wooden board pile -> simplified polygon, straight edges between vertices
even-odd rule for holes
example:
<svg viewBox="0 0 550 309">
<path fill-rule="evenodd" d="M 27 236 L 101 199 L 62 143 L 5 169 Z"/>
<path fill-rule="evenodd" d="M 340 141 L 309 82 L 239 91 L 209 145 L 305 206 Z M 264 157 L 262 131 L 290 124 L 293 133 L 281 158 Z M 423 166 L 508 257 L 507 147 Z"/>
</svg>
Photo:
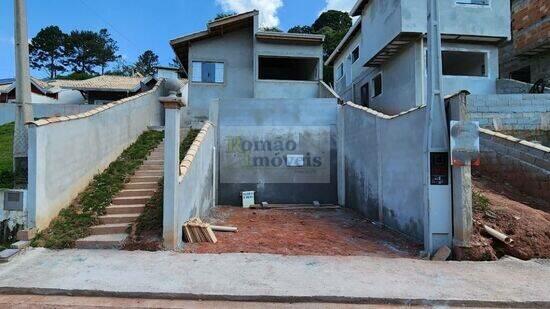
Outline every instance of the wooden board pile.
<svg viewBox="0 0 550 309">
<path fill-rule="evenodd" d="M 204 242 L 213 243 L 217 243 L 217 239 L 210 225 L 207 223 L 202 222 L 200 218 L 193 218 L 186 222 L 183 227 L 184 234 L 185 238 L 188 243 L 199 243 Z"/>
</svg>

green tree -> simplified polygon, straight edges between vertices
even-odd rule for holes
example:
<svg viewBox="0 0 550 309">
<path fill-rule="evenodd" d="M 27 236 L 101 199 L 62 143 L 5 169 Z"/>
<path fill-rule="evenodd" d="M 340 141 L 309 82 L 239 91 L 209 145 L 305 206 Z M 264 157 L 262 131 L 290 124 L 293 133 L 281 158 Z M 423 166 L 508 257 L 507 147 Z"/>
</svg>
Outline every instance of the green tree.
<svg viewBox="0 0 550 309">
<path fill-rule="evenodd" d="M 123 59 L 119 56 L 114 67 L 112 70 L 106 72 L 107 75 L 125 76 L 129 77 L 134 75 L 134 73 L 136 70 L 134 66 L 129 64 Z"/>
<path fill-rule="evenodd" d="M 64 64 L 71 67 L 73 72 L 92 74 L 96 74 L 95 67 L 100 66 L 101 62 L 99 58 L 105 46 L 103 38 L 101 37 L 99 33 L 91 31 L 72 31 L 68 37 L 65 43 L 66 58 Z"/>
<path fill-rule="evenodd" d="M 98 54 L 97 57 L 98 63 L 101 68 L 101 74 L 103 75 L 108 64 L 120 58 L 116 54 L 119 49 L 116 41 L 111 38 L 110 34 L 107 29 L 101 29 L 99 33 L 99 37 L 103 47 L 102 49 L 98 50 Z"/>
<path fill-rule="evenodd" d="M 221 12 L 223 13 L 218 13 L 213 20 L 214 21 L 225 18 L 233 16 L 238 14 L 235 12 Z"/>
<path fill-rule="evenodd" d="M 61 64 L 64 58 L 64 47 L 67 36 L 66 34 L 62 32 L 60 28 L 56 26 L 48 26 L 48 27 L 41 29 L 35 37 L 31 40 L 30 49 L 30 66 L 34 69 L 45 69 L 49 74 L 51 79 L 56 78 L 58 73 L 65 71 L 65 67 Z"/>
<path fill-rule="evenodd" d="M 270 32 L 283 32 L 280 28 L 276 27 L 264 27 L 260 29 L 263 31 Z"/>
<path fill-rule="evenodd" d="M 80 72 L 75 72 L 65 75 L 59 75 L 58 74 L 57 79 L 66 80 L 86 80 L 92 78 L 96 76 L 95 74 L 92 74 Z"/>
<path fill-rule="evenodd" d="M 322 29 L 328 26 L 332 29 L 337 32 L 342 32 L 346 33 L 350 29 L 352 25 L 352 20 L 348 13 L 340 11 L 332 10 L 327 11 L 322 13 L 312 25 L 313 32 L 321 32 Z"/>
<path fill-rule="evenodd" d="M 288 33 L 294 33 L 309 34 L 313 33 L 313 28 L 310 26 L 305 25 L 303 26 L 297 26 L 293 27 L 288 30 Z"/>
<path fill-rule="evenodd" d="M 135 64 L 136 71 L 145 76 L 151 75 L 155 73 L 155 66 L 158 66 L 159 62 L 159 57 L 153 51 L 149 50 L 148 50 L 143 53 L 143 54 L 139 56 L 137 61 Z"/>
</svg>

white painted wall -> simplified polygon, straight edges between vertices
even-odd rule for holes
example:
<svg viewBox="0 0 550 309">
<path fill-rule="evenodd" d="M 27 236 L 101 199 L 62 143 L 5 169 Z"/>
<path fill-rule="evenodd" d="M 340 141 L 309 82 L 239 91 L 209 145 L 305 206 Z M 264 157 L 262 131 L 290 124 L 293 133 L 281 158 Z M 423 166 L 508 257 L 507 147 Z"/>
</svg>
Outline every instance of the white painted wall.
<svg viewBox="0 0 550 309">
<path fill-rule="evenodd" d="M 33 108 L 33 114 L 34 118 L 40 118 L 56 116 L 61 116 L 77 114 L 89 111 L 97 107 L 98 106 L 83 104 L 32 104 Z M 0 104 L 0 125 L 11 122 L 15 122 L 15 112 L 16 108 L 15 104 Z"/>
<path fill-rule="evenodd" d="M 89 183 L 93 176 L 101 172 L 114 160 L 150 126 L 157 126 L 162 124 L 162 108 L 158 98 L 164 93 L 162 85 L 151 90 L 133 97 L 121 100 L 119 104 L 90 116 L 73 120 L 57 122 L 39 126 L 29 125 L 29 188 L 28 193 L 29 225 L 44 229 L 63 207 L 67 207 L 72 201 Z"/>
</svg>

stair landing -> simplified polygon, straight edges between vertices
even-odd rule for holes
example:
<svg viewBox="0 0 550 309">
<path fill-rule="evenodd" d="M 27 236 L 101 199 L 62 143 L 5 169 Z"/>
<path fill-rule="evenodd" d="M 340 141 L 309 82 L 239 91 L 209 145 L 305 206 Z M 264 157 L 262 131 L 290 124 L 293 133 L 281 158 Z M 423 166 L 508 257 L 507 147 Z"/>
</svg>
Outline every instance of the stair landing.
<svg viewBox="0 0 550 309">
<path fill-rule="evenodd" d="M 99 224 L 91 227 L 91 236 L 76 240 L 76 248 L 81 249 L 120 249 L 123 245 L 129 235 L 128 231 L 130 227 L 141 214 L 144 210 L 146 204 L 150 199 L 158 188 L 158 182 L 163 176 L 163 155 L 164 147 L 162 142 L 157 148 L 152 151 L 139 169 L 131 176 L 130 180 L 118 194 L 113 199 L 110 206 L 107 207 L 105 215 L 99 217 Z"/>
</svg>

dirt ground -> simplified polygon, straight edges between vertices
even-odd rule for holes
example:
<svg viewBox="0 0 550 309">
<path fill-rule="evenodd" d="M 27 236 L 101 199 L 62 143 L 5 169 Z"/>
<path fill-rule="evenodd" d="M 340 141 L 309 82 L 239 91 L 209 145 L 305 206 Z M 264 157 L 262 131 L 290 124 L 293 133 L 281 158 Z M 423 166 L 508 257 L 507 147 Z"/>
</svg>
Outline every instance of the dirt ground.
<svg viewBox="0 0 550 309">
<path fill-rule="evenodd" d="M 238 233 L 231 233 L 215 232 L 219 243 L 188 244 L 184 251 L 190 253 L 262 253 L 292 255 L 309 255 L 342 256 L 363 255 L 387 257 L 402 257 L 413 258 L 418 257 L 421 246 L 413 243 L 409 240 L 386 229 L 381 228 L 353 211 L 346 209 L 283 210 L 273 209 L 246 209 L 228 206 L 220 206 L 213 210 L 210 217 L 202 220 L 217 225 L 234 226 L 238 228 Z"/>
<path fill-rule="evenodd" d="M 474 191 L 486 198 L 489 206 L 485 209 L 474 208 L 474 224 L 473 247 L 458 255 L 456 259 L 475 260 L 495 260 L 503 256 L 508 255 L 525 260 L 536 258 L 550 258 L 550 214 L 538 209 L 547 209 L 543 202 L 520 194 L 512 188 L 493 180 L 478 176 L 474 178 Z M 506 245 L 488 235 L 483 228 L 484 224 L 500 231 L 510 236 L 514 241 L 512 246 Z"/>
</svg>

